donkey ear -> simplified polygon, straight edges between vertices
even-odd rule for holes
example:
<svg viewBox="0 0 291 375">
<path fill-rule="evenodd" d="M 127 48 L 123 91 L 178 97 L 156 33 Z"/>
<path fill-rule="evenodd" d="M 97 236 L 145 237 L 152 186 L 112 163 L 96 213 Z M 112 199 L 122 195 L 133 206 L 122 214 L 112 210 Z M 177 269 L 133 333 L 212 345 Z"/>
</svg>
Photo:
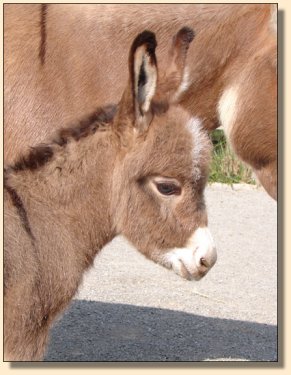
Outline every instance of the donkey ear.
<svg viewBox="0 0 291 375">
<path fill-rule="evenodd" d="M 150 108 L 152 100 L 156 92 L 157 80 L 157 65 L 155 51 L 157 44 L 155 34 L 149 31 L 144 31 L 136 37 L 132 45 L 129 56 L 130 83 L 131 91 L 131 99 L 133 102 L 133 106 L 135 121 L 135 126 L 140 130 L 145 130 L 148 126 L 152 117 Z"/>
<path fill-rule="evenodd" d="M 179 98 L 182 93 L 187 89 L 190 84 L 189 77 L 189 73 L 186 64 L 187 52 L 191 43 L 193 40 L 195 35 L 193 30 L 188 27 L 182 27 L 173 38 L 171 46 L 169 52 L 168 62 L 168 66 L 166 70 L 160 80 L 159 89 L 157 94 L 157 98 L 161 99 L 165 99 L 171 102 L 176 102 Z"/>
</svg>

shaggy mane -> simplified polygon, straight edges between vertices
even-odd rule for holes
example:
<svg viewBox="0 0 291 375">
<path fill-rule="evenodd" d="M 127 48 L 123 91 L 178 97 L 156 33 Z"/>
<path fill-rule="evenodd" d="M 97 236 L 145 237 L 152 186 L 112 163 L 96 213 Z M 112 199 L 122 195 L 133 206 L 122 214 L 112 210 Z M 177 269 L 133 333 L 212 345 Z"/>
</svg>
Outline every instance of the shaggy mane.
<svg viewBox="0 0 291 375">
<path fill-rule="evenodd" d="M 78 142 L 82 138 L 86 137 L 95 133 L 100 127 L 102 125 L 111 123 L 116 113 L 117 109 L 117 105 L 107 105 L 99 108 L 91 114 L 87 116 L 76 125 L 66 128 L 61 128 L 57 133 L 56 137 L 52 141 L 47 144 L 40 144 L 30 149 L 29 153 L 21 157 L 11 166 L 5 170 L 21 171 L 26 169 L 35 170 L 47 163 L 54 155 L 54 144 L 62 147 L 66 145 L 71 138 Z"/>
</svg>

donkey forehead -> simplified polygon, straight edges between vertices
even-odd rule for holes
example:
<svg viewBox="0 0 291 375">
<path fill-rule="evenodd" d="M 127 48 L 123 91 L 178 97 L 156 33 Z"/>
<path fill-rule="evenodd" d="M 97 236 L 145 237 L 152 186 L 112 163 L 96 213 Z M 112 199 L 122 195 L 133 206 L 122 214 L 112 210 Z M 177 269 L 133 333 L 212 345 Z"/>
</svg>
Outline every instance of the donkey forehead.
<svg viewBox="0 0 291 375">
<path fill-rule="evenodd" d="M 167 151 L 174 153 L 176 152 L 181 153 L 181 156 L 185 157 L 190 156 L 194 164 L 201 162 L 206 153 L 210 148 L 209 139 L 202 127 L 202 122 L 200 118 L 196 117 L 191 117 L 186 111 L 177 109 L 167 111 L 166 116 L 159 118 L 155 125 L 155 130 L 153 136 L 158 141 L 162 138 L 164 142 L 155 142 L 155 147 L 157 143 Z"/>
<path fill-rule="evenodd" d="M 201 128 L 201 121 L 197 118 L 191 117 L 186 111 L 182 110 L 174 109 L 161 116 L 157 116 L 150 126 L 148 135 L 142 144 L 137 145 L 136 151 L 144 156 L 143 161 L 143 165 L 149 173 L 154 172 L 174 177 L 183 176 L 188 179 L 194 176 L 195 180 L 200 177 L 201 171 L 205 165 L 205 158 L 208 148 L 207 140 Z"/>
</svg>

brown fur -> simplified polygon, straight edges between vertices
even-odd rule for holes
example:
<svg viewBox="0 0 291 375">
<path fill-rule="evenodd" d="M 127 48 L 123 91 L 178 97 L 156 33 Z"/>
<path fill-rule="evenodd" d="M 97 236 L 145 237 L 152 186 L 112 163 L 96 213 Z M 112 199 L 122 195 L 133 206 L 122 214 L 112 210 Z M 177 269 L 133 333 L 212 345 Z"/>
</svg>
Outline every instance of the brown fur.
<svg viewBox="0 0 291 375">
<path fill-rule="evenodd" d="M 276 36 L 272 24 L 274 5 L 266 4 L 184 4 L 174 5 L 170 4 L 90 5 L 49 4 L 46 9 L 45 18 L 46 33 L 44 38 L 44 23 L 39 21 L 44 16 L 42 5 L 14 5 L 4 4 L 5 94 L 4 110 L 5 114 L 4 138 L 5 142 L 5 161 L 10 164 L 29 145 L 41 142 L 59 124 L 68 124 L 107 102 L 116 103 L 119 99 L 125 84 L 126 48 L 135 35 L 145 27 L 154 31 L 160 42 L 157 52 L 158 61 L 163 71 L 169 68 L 168 45 L 173 32 L 186 25 L 194 29 L 196 36 L 193 46 L 189 51 L 188 62 L 191 84 L 185 93 L 179 98 L 182 105 L 192 114 L 201 118 L 206 129 L 210 130 L 219 126 L 217 108 L 219 100 L 225 89 L 235 83 L 240 76 L 242 84 L 239 112 L 230 141 L 234 149 L 242 159 L 253 167 L 266 190 L 275 198 L 277 182 L 276 85 Z M 45 48 L 41 47 L 42 65 L 39 58 L 40 40 L 46 41 Z M 250 102 L 256 106 L 256 111 L 249 111 Z"/>
<path fill-rule="evenodd" d="M 261 183 L 270 195 L 277 200 L 277 101 L 276 52 L 276 44 L 270 42 L 269 48 L 261 51 L 254 55 L 252 59 L 246 64 L 239 75 L 240 83 L 240 96 L 237 104 L 239 109 L 235 125 L 230 136 L 230 141 L 234 150 L 238 156 L 252 167 Z M 254 85 L 253 82 L 259 82 L 261 85 Z M 254 98 L 259 98 L 261 99 L 254 102 Z"/>
<path fill-rule="evenodd" d="M 119 234 L 124 235 L 146 256 L 157 262 L 158 256 L 176 247 L 184 247 L 196 228 L 207 226 L 207 220 L 203 191 L 206 183 L 210 153 L 210 143 L 203 131 L 197 139 L 191 136 L 187 127 L 190 116 L 186 111 L 164 99 L 160 89 L 158 103 L 147 86 L 155 82 L 156 63 L 153 33 L 146 32 L 145 38 L 136 39 L 130 52 L 129 63 L 131 76 L 118 107 L 107 107 L 98 110 L 77 126 L 64 130 L 60 130 L 53 140 L 29 152 L 5 170 L 4 229 L 4 280 L 5 288 L 4 311 L 4 332 L 5 360 L 40 360 L 44 352 L 50 326 L 57 315 L 66 307 L 78 288 L 84 272 L 92 263 L 94 258 L 103 246 Z M 174 179 L 180 183 L 177 196 L 164 197 L 150 184 L 157 176 Z M 202 262 L 198 269 L 201 278 L 209 267 Z M 151 99 L 151 105 L 146 113 L 141 111 L 147 98 Z M 198 148 L 197 160 L 193 160 L 193 146 Z M 146 78 L 136 86 L 142 70 Z M 139 67 L 139 74 L 131 70 L 132 66 Z M 183 73 L 177 69 L 177 76 Z M 142 60 L 137 58 L 142 53 Z M 169 97 L 166 91 L 164 97 Z"/>
</svg>

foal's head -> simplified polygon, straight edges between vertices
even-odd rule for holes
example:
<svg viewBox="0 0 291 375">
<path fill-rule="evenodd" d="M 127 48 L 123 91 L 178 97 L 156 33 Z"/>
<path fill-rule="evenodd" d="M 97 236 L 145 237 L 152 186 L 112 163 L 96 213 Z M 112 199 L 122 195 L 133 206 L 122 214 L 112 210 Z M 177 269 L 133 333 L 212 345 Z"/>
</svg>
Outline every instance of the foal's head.
<svg viewBox="0 0 291 375">
<path fill-rule="evenodd" d="M 155 34 L 145 31 L 134 40 L 129 55 L 129 83 L 122 97 L 114 123 L 114 128 L 120 138 L 120 151 L 114 173 L 112 209 L 116 231 L 124 235 L 147 257 L 173 270 L 187 279 L 201 279 L 214 264 L 216 260 L 216 250 L 210 233 L 207 227 L 207 217 L 203 194 L 207 178 L 211 147 L 207 134 L 202 130 L 200 120 L 192 117 L 184 110 L 174 103 L 186 84 L 186 57 L 188 48 L 193 38 L 193 31 L 185 27 L 175 35 L 169 54 L 169 66 L 166 72 L 158 78 L 158 73 L 155 51 L 156 45 Z"/>
</svg>

